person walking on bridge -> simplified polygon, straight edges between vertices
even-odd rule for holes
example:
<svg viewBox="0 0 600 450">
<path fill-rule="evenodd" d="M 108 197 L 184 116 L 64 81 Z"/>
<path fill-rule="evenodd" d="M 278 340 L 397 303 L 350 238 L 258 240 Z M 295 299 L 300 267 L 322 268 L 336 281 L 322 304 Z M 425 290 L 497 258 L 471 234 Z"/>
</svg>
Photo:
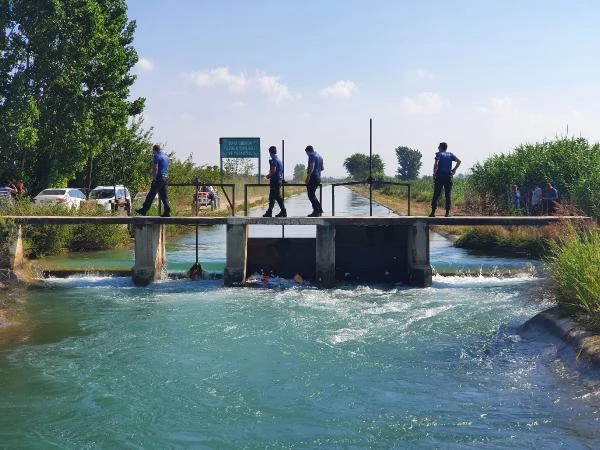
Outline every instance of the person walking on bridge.
<svg viewBox="0 0 600 450">
<path fill-rule="evenodd" d="M 271 146 L 269 149 L 270 158 L 269 162 L 270 168 L 270 172 L 264 177 L 270 181 L 269 202 L 268 209 L 262 217 L 272 217 L 272 212 L 275 202 L 279 205 L 280 211 L 275 217 L 287 217 L 287 213 L 284 204 L 284 200 L 281 194 L 281 190 L 283 182 L 283 166 L 282 162 L 277 155 L 277 150 L 275 146 Z"/>
<path fill-rule="evenodd" d="M 321 204 L 316 196 L 316 190 L 321 182 L 321 173 L 324 169 L 323 162 L 323 158 L 314 149 L 311 144 L 304 149 L 308 157 L 307 172 L 305 183 L 307 187 L 307 194 L 313 209 L 312 213 L 307 216 L 310 217 L 319 217 L 322 215 L 323 211 Z"/>
<path fill-rule="evenodd" d="M 452 153 L 447 151 L 448 146 L 446 142 L 441 142 L 438 147 L 438 151 L 435 156 L 435 161 L 433 170 L 434 188 L 434 192 L 431 207 L 430 217 L 435 217 L 435 213 L 442 188 L 445 190 L 445 201 L 446 217 L 450 217 L 451 202 L 452 179 L 462 161 Z M 456 162 L 454 168 L 451 167 L 453 162 Z"/>
<path fill-rule="evenodd" d="M 157 193 L 163 205 L 164 211 L 161 217 L 170 217 L 171 208 L 169 202 L 167 190 L 168 182 L 169 158 L 163 153 L 160 144 L 155 144 L 152 149 L 153 151 L 153 179 L 150 190 L 147 195 L 142 207 L 135 211 L 139 214 L 145 216 L 150 208 Z"/>
</svg>

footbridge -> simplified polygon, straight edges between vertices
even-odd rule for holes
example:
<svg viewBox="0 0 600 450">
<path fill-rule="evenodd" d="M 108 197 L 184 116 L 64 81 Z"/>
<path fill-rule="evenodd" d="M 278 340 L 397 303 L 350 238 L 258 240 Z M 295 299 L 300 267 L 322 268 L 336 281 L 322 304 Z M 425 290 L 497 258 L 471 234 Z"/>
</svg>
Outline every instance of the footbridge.
<svg viewBox="0 0 600 450">
<path fill-rule="evenodd" d="M 438 217 L 405 216 L 395 217 L 301 217 L 273 218 L 251 217 L 129 217 L 114 216 L 0 216 L 0 220 L 9 220 L 17 226 L 8 246 L 8 254 L 2 259 L 7 269 L 15 272 L 24 264 L 22 240 L 22 226 L 49 224 L 119 224 L 128 225 L 133 228 L 135 261 L 132 270 L 132 278 L 135 285 L 144 286 L 160 278 L 166 259 L 164 226 L 171 224 L 198 226 L 224 225 L 226 229 L 226 263 L 223 282 L 228 286 L 244 285 L 248 275 L 255 272 L 272 273 L 286 278 L 298 273 L 304 278 L 313 280 L 322 287 L 333 287 L 337 281 L 378 282 L 404 283 L 410 285 L 424 287 L 431 285 L 432 269 L 430 264 L 429 231 L 430 225 L 469 226 L 543 226 L 551 224 L 586 222 L 592 219 L 584 216 L 472 216 Z M 249 225 L 285 226 L 290 225 L 316 225 L 316 238 L 249 238 Z"/>
</svg>

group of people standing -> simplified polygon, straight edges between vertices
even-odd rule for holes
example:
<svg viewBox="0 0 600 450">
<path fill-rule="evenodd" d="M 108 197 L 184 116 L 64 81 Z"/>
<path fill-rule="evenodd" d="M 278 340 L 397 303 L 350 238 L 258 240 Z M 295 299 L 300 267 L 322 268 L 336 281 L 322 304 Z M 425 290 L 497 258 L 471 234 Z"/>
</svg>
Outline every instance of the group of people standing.
<svg viewBox="0 0 600 450">
<path fill-rule="evenodd" d="M 441 142 L 438 146 L 433 168 L 434 190 L 432 201 L 430 217 L 434 217 L 442 190 L 445 194 L 445 216 L 449 218 L 451 211 L 451 195 L 453 178 L 462 161 L 449 150 L 447 142 Z M 555 212 L 558 199 L 558 191 L 548 181 L 543 188 L 536 184 L 531 184 L 527 201 L 523 204 L 518 186 L 512 185 L 512 199 L 515 209 L 534 215 L 545 214 L 551 214 Z M 153 148 L 153 179 L 151 188 L 142 207 L 135 212 L 145 216 L 157 193 L 164 206 L 163 217 L 169 217 L 171 211 L 167 193 L 167 181 L 169 165 L 168 157 L 162 153 L 161 145 L 155 144 Z M 278 156 L 276 147 L 272 146 L 268 149 L 270 158 L 269 163 L 269 172 L 265 177 L 269 182 L 270 187 L 268 208 L 262 217 L 273 217 L 273 209 L 276 202 L 281 210 L 274 217 L 287 217 L 287 212 L 282 194 L 282 188 L 284 181 L 284 172 L 283 163 Z M 308 160 L 305 182 L 308 197 L 312 206 L 312 211 L 307 217 L 320 217 L 323 213 L 322 205 L 316 195 L 316 191 L 321 183 L 321 173 L 324 169 L 322 156 L 314 150 L 313 145 L 308 145 L 305 149 Z M 14 195 L 18 192 L 23 192 L 24 186 L 20 179 L 16 187 L 0 187 L 0 191 L 8 189 Z"/>
<path fill-rule="evenodd" d="M 551 215 L 556 212 L 558 201 L 558 191 L 549 181 L 544 184 L 544 189 L 539 185 L 535 183 L 530 184 L 527 198 L 523 201 L 520 191 L 517 185 L 511 185 L 512 197 L 512 206 L 515 210 L 524 212 L 530 215 L 539 215 L 546 214 Z"/>
<path fill-rule="evenodd" d="M 16 197 L 25 196 L 28 192 L 24 184 L 23 180 L 19 180 L 15 183 L 7 181 L 3 181 L 0 185 L 0 194 L 10 195 L 12 197 Z"/>
</svg>

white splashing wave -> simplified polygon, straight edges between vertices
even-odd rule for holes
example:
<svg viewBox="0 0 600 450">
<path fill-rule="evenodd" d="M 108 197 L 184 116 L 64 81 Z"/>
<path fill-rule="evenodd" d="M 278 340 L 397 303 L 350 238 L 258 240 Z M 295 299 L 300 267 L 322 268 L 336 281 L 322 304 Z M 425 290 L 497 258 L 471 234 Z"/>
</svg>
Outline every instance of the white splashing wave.
<svg viewBox="0 0 600 450">
<path fill-rule="evenodd" d="M 535 280 L 539 280 L 540 278 L 531 273 L 524 273 L 513 276 L 506 277 L 496 276 L 485 276 L 481 275 L 475 276 L 468 276 L 460 275 L 444 276 L 437 274 L 433 276 L 432 288 L 457 287 L 482 286 L 497 286 L 521 284 L 530 282 Z"/>
<path fill-rule="evenodd" d="M 367 333 L 367 329 L 355 329 L 346 328 L 335 331 L 331 338 L 331 343 L 335 345 L 335 344 L 339 344 L 345 342 L 356 340 L 358 340 Z"/>
</svg>

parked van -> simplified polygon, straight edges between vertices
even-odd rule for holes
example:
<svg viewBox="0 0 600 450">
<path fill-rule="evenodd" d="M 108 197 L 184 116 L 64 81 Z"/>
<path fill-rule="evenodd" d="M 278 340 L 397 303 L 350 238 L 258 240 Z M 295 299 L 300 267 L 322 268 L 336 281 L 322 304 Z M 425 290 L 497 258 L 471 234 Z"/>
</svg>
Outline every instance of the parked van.
<svg viewBox="0 0 600 450">
<path fill-rule="evenodd" d="M 106 186 L 98 186 L 91 190 L 89 194 L 89 199 L 95 201 L 97 205 L 101 206 L 108 211 L 117 211 L 119 207 L 124 207 L 129 215 L 130 213 L 132 200 L 128 189 L 122 185 L 108 185 Z"/>
</svg>

